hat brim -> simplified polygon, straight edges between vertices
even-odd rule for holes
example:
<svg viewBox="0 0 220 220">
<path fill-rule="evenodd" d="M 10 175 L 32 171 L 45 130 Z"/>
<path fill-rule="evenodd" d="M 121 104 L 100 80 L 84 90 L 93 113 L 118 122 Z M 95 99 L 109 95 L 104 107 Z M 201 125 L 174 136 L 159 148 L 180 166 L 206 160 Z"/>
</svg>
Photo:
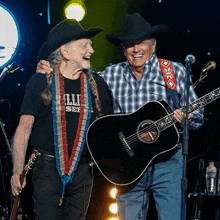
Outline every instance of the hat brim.
<svg viewBox="0 0 220 220">
<path fill-rule="evenodd" d="M 54 52 L 57 49 L 63 45 L 73 40 L 76 40 L 84 38 L 90 39 L 95 36 L 103 30 L 104 29 L 98 28 L 94 28 L 86 30 L 85 31 L 78 34 L 79 35 L 74 34 L 73 36 L 69 35 L 68 37 L 60 39 L 56 39 L 58 40 L 55 42 L 51 42 L 48 40 L 45 42 L 43 44 L 40 49 L 38 53 L 38 61 L 43 59 L 46 60 L 50 54 Z"/>
<path fill-rule="evenodd" d="M 155 38 L 170 31 L 170 28 L 166 25 L 155 25 L 157 26 L 153 26 L 150 31 L 146 32 L 139 32 L 135 34 L 131 35 L 123 36 L 111 34 L 108 34 L 105 36 L 107 40 L 111 43 L 115 45 L 118 45 L 127 41 L 136 40 L 144 39 L 148 39 Z"/>
</svg>

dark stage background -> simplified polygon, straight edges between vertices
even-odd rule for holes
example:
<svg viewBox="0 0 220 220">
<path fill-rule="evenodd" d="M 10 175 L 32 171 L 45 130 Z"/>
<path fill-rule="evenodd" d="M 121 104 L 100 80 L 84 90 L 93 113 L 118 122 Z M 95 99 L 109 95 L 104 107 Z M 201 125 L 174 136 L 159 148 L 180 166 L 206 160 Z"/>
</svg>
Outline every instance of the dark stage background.
<svg viewBox="0 0 220 220">
<path fill-rule="evenodd" d="M 132 13 L 139 12 L 151 25 L 162 24 L 167 24 L 171 29 L 171 33 L 164 37 L 158 39 L 157 50 L 158 57 L 180 62 L 185 66 L 185 57 L 189 54 L 193 54 L 197 60 L 192 66 L 193 83 L 200 77 L 201 69 L 210 61 L 215 61 L 217 65 L 215 70 L 209 71 L 208 76 L 203 83 L 199 84 L 195 89 L 199 97 L 200 97 L 219 87 L 220 81 L 219 67 L 220 65 L 220 20 L 219 11 L 220 5 L 219 0 L 190 0 L 181 0 L 177 1 L 173 0 L 111 0 L 107 1 L 101 0 L 85 0 L 84 3 L 87 9 L 87 13 L 85 17 L 81 22 L 82 26 L 86 29 L 94 27 L 101 27 L 105 30 L 93 40 L 93 45 L 96 52 L 92 58 L 92 66 L 95 71 L 101 71 L 111 63 L 117 63 L 124 60 L 125 58 L 120 48 L 115 47 L 106 41 L 104 36 L 108 33 L 116 33 L 120 30 L 124 16 L 128 13 Z M 37 62 L 37 54 L 40 47 L 46 39 L 48 31 L 53 27 L 53 25 L 64 19 L 63 8 L 67 1 L 55 0 L 50 0 L 50 16 L 52 24 L 48 25 L 48 18 L 47 11 L 48 1 L 44 0 L 35 1 L 31 0 L 0 0 L 0 4 L 5 5 L 14 15 L 17 20 L 20 29 L 21 39 L 17 54 L 14 60 L 21 68 L 12 74 L 8 74 L 0 83 L 0 99 L 6 99 L 8 100 L 0 105 L 0 116 L 3 122 L 6 124 L 5 128 L 9 141 L 12 138 L 18 123 L 18 115 L 27 82 L 35 72 Z M 211 159 L 218 165 L 220 154 L 220 137 L 219 133 L 220 129 L 220 114 L 219 112 L 220 100 L 217 100 L 205 107 L 205 122 L 202 128 L 197 131 L 190 131 L 189 144 L 188 180 L 189 178 L 188 191 L 192 192 L 198 179 L 199 162 L 200 158 L 205 160 L 205 167 Z M 98 171 L 94 167 L 94 188 L 89 209 L 87 216 L 87 220 L 92 220 L 107 219 L 109 214 L 107 207 L 110 201 L 107 190 L 112 186 L 100 175 Z M 10 211 L 10 206 L 11 198 L 9 180 L 11 172 L 11 163 L 10 154 L 3 133 L 1 129 L 1 170 L 0 193 L 1 191 L 0 204 L 0 214 L 7 217 L 7 210 Z M 23 210 L 32 218 L 31 184 L 29 184 L 24 191 L 22 195 Z M 147 220 L 157 219 L 153 199 Z M 187 219 L 189 219 L 193 209 L 192 199 L 189 199 L 187 209 Z M 215 219 L 214 214 L 208 215 L 204 209 L 204 219 Z M 212 213 L 216 211 L 214 207 L 215 202 L 214 200 Z M 203 205 L 206 206 L 207 200 L 204 200 Z M 20 86 L 16 85 L 20 82 Z"/>
</svg>

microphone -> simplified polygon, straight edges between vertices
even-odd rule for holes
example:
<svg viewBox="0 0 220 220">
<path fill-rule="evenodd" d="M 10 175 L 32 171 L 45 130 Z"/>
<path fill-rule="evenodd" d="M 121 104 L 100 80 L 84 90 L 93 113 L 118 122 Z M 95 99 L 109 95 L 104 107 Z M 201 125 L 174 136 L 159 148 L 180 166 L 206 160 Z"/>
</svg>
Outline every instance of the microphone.
<svg viewBox="0 0 220 220">
<path fill-rule="evenodd" d="M 187 55 L 185 59 L 186 62 L 192 64 L 194 63 L 196 59 L 195 60 L 195 56 L 190 54 L 191 55 Z"/>
<path fill-rule="evenodd" d="M 12 64 L 10 64 L 6 67 L 4 67 L 0 75 L 0 82 L 4 77 L 9 71 L 12 67 L 13 66 L 13 62 Z"/>
<path fill-rule="evenodd" d="M 216 63 L 213 61 L 209 61 L 205 67 L 201 70 L 201 74 L 202 73 L 206 72 L 210 70 L 214 70 L 216 67 Z"/>
</svg>

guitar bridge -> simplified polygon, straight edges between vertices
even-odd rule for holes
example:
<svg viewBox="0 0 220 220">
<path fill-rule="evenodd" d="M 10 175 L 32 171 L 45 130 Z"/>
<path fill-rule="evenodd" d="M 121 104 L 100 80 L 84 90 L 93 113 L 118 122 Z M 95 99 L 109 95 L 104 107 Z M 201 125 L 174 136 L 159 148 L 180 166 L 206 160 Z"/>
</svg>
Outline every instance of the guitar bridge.
<svg viewBox="0 0 220 220">
<path fill-rule="evenodd" d="M 127 142 L 126 142 L 124 134 L 121 132 L 118 133 L 118 134 L 123 146 L 125 150 L 131 158 L 132 157 L 135 155 L 133 151 Z"/>
</svg>

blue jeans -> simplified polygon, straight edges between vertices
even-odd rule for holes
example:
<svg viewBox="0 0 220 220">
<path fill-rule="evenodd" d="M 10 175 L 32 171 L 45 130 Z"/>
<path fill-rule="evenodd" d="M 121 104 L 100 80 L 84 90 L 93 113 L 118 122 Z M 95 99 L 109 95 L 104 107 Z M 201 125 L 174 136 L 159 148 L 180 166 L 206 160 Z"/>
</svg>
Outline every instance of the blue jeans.
<svg viewBox="0 0 220 220">
<path fill-rule="evenodd" d="M 61 178 L 57 170 L 55 158 L 49 157 L 42 154 L 39 158 L 34 167 L 32 179 L 34 190 L 33 189 L 34 212 L 36 219 L 37 220 L 84 220 L 90 199 L 93 181 L 92 178 L 92 172 L 91 168 L 88 164 L 84 163 L 78 166 L 77 170 L 74 172 L 74 176 L 72 182 L 66 185 L 65 193 L 62 206 L 58 205 L 61 197 L 62 191 L 62 185 Z"/>
<path fill-rule="evenodd" d="M 129 192 L 124 194 L 117 197 L 118 211 L 118 216 L 120 220 L 146 220 L 149 204 L 149 200 L 148 189 L 152 189 L 158 213 L 158 220 L 181 220 L 181 212 L 182 194 L 181 183 L 183 176 L 183 171 L 182 152 L 180 148 L 175 149 L 173 155 L 172 152 L 161 155 L 162 162 L 158 163 L 152 163 L 145 172 L 143 176 L 135 187 Z"/>
</svg>

